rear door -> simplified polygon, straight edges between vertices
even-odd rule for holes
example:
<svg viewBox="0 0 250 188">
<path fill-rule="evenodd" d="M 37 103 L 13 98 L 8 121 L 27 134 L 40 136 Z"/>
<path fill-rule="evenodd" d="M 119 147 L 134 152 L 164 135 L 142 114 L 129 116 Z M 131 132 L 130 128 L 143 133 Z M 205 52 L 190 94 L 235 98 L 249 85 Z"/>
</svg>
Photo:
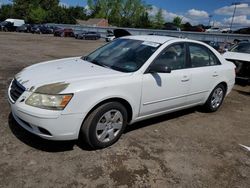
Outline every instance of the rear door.
<svg viewBox="0 0 250 188">
<path fill-rule="evenodd" d="M 205 46 L 200 44 L 194 43 L 188 43 L 189 62 L 189 66 L 192 73 L 191 74 L 191 84 L 190 93 L 187 100 L 189 104 L 194 104 L 204 102 L 211 91 L 215 85 L 218 81 L 221 75 L 220 74 L 221 64 L 220 62 L 213 52 Z"/>
</svg>

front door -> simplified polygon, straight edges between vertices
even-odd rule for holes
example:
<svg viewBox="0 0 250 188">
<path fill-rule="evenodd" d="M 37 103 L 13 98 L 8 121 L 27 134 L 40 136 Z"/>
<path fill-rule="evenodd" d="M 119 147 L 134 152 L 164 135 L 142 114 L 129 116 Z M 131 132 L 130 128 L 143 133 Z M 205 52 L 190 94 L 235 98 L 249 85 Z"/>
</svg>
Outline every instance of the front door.
<svg viewBox="0 0 250 188">
<path fill-rule="evenodd" d="M 186 49 L 184 43 L 179 43 L 171 45 L 164 50 L 160 54 L 151 65 L 152 66 L 159 64 L 163 64 L 172 69 L 171 73 L 145 73 L 143 76 L 142 96 L 141 103 L 140 116 L 146 116 L 151 114 L 158 113 L 175 109 L 179 108 L 186 105 L 186 101 L 190 86 L 191 72 L 186 67 Z"/>
</svg>

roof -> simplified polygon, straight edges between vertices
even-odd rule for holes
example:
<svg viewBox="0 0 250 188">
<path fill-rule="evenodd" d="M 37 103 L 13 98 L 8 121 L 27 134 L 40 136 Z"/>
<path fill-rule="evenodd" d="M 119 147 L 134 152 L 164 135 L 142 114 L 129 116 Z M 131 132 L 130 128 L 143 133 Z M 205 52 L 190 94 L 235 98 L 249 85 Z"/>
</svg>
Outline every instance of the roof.
<svg viewBox="0 0 250 188">
<path fill-rule="evenodd" d="M 173 40 L 178 38 L 165 36 L 149 35 L 139 35 L 137 36 L 127 36 L 122 38 L 124 38 L 138 40 L 146 41 L 151 42 L 155 42 L 161 44 L 162 44 L 168 41 Z"/>
<path fill-rule="evenodd" d="M 101 18 L 92 18 L 86 21 L 87 20 L 78 20 L 77 18 L 77 23 L 81 25 L 96 25 L 102 21 L 107 19 Z"/>
</svg>

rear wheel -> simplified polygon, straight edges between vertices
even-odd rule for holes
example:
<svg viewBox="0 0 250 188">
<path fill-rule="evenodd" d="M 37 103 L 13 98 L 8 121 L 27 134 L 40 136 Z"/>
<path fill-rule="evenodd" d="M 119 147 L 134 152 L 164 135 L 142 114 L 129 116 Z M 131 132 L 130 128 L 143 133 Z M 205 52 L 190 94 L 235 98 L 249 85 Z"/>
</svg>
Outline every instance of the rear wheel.
<svg viewBox="0 0 250 188">
<path fill-rule="evenodd" d="M 104 104 L 95 109 L 87 118 L 84 122 L 82 126 L 81 131 L 83 138 L 91 147 L 95 149 L 108 147 L 109 146 L 113 144 L 119 139 L 123 132 L 126 126 L 127 122 L 127 112 L 125 107 L 121 104 L 117 102 L 110 102 L 105 104 Z"/>
<path fill-rule="evenodd" d="M 226 89 L 224 85 L 222 84 L 218 84 L 220 85 L 217 85 L 211 93 L 204 106 L 204 109 L 209 112 L 213 112 L 217 111 L 223 102 L 226 92 Z"/>
</svg>

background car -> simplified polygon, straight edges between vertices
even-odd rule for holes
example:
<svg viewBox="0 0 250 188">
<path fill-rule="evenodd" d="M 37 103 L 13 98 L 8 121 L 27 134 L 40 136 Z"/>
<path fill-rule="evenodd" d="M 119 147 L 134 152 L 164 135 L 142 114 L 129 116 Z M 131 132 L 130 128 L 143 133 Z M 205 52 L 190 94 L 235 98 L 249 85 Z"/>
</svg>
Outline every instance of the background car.
<svg viewBox="0 0 250 188">
<path fill-rule="evenodd" d="M 21 19 L 14 19 L 11 18 L 7 19 L 4 21 L 0 23 L 0 27 L 1 27 L 0 29 L 3 31 L 16 31 L 17 27 L 19 27 L 24 24 L 25 24 L 25 21 Z"/>
<path fill-rule="evenodd" d="M 221 29 L 217 27 L 212 27 L 208 29 L 205 31 L 208 33 L 221 33 Z"/>
<path fill-rule="evenodd" d="M 74 33 L 73 29 L 69 28 L 64 28 L 62 29 L 58 29 L 54 31 L 54 36 L 59 37 L 74 37 Z"/>
<path fill-rule="evenodd" d="M 250 42 L 239 42 L 239 43 L 235 45 L 225 53 L 223 55 L 226 60 L 233 62 L 236 66 L 236 83 L 242 85 L 250 85 Z"/>
<path fill-rule="evenodd" d="M 23 25 L 16 28 L 16 31 L 19 32 L 24 32 L 28 33 L 31 32 L 31 25 L 29 24 L 23 24 Z"/>
<path fill-rule="evenodd" d="M 196 32 L 205 32 L 205 28 L 204 30 L 201 26 L 191 26 L 189 27 L 184 29 L 183 31 L 187 31 Z"/>
<path fill-rule="evenodd" d="M 110 42 L 114 40 L 115 38 L 114 34 L 112 33 L 113 34 L 109 33 L 111 34 L 107 34 L 105 38 L 106 43 L 107 42 Z"/>
<path fill-rule="evenodd" d="M 75 39 L 82 39 L 83 34 L 87 33 L 87 31 L 78 31 L 74 32 L 74 35 Z"/>
<path fill-rule="evenodd" d="M 83 32 L 79 34 L 78 33 L 77 39 L 93 40 L 97 40 L 101 38 L 101 35 L 99 33 L 95 32 Z"/>
<path fill-rule="evenodd" d="M 250 34 L 250 27 L 246 27 L 248 28 L 242 28 L 235 31 L 232 33 L 239 34 Z"/>
<path fill-rule="evenodd" d="M 18 27 L 14 26 L 14 23 L 8 21 L 4 21 L 0 23 L 0 30 L 3 31 L 7 31 L 5 32 L 10 31 L 16 31 L 16 28 Z"/>
<path fill-rule="evenodd" d="M 180 31 L 181 31 L 181 29 L 172 23 L 168 22 L 166 24 L 165 22 L 163 29 L 166 30 Z"/>
</svg>

